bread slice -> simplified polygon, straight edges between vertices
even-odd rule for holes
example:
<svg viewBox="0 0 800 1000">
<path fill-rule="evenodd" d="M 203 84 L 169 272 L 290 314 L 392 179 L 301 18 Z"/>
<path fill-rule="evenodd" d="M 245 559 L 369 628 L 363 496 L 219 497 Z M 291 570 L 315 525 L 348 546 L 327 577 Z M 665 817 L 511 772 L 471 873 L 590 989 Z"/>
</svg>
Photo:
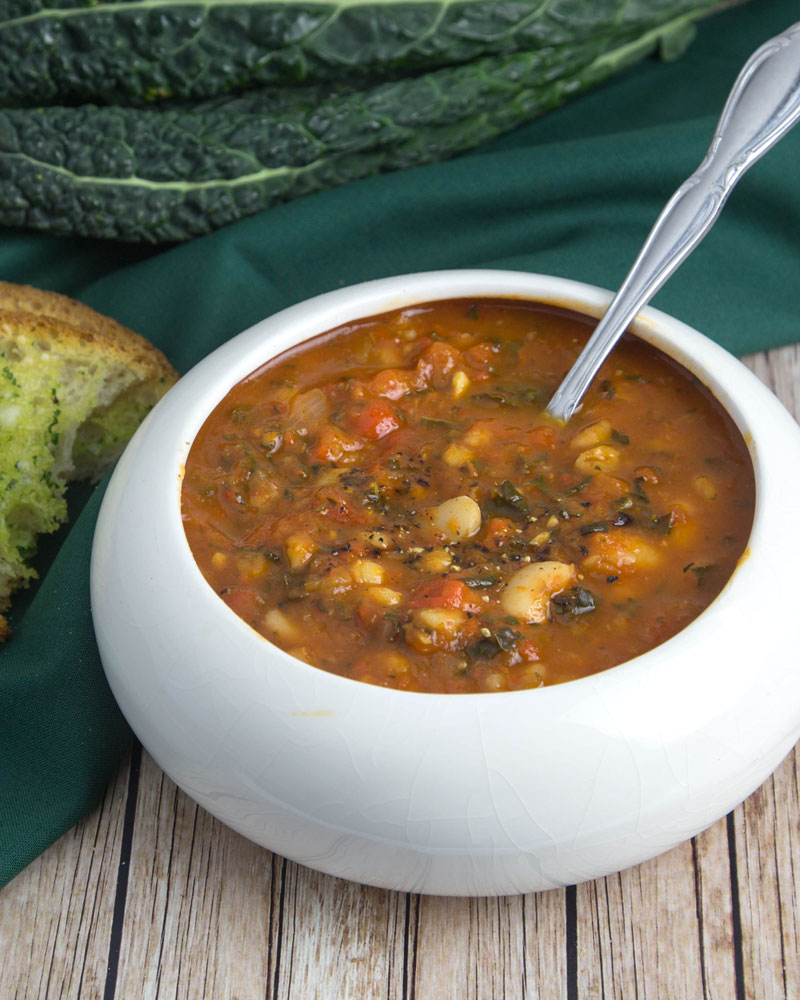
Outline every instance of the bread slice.
<svg viewBox="0 0 800 1000">
<path fill-rule="evenodd" d="M 98 480 L 116 459 L 144 416 L 178 377 L 163 354 L 134 332 L 69 297 L 0 281 L 0 610 L 7 610 L 11 594 L 37 576 L 30 564 L 40 534 L 55 531 L 67 516 L 65 493 L 67 481 L 78 479 Z M 0 638 L 7 638 L 8 625 L 0 615 Z"/>
</svg>

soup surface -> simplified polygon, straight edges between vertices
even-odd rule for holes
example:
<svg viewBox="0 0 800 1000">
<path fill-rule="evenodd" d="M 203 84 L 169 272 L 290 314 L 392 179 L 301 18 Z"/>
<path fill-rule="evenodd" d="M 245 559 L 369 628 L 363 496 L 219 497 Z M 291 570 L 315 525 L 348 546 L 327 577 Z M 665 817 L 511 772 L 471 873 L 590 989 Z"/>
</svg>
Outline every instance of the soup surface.
<svg viewBox="0 0 800 1000">
<path fill-rule="evenodd" d="M 719 593 L 745 549 L 753 518 L 754 474 L 744 441 L 729 417 L 697 380 L 664 354 L 629 336 L 614 350 L 570 423 L 561 426 L 541 411 L 590 334 L 594 321 L 531 303 L 477 299 L 436 302 L 373 317 L 330 332 L 270 362 L 233 388 L 206 420 L 190 449 L 182 489 L 183 520 L 189 545 L 206 580 L 228 605 L 263 636 L 311 665 L 360 681 L 414 691 L 463 693 L 513 690 L 569 681 L 616 665 L 663 642 L 693 620 Z"/>
</svg>

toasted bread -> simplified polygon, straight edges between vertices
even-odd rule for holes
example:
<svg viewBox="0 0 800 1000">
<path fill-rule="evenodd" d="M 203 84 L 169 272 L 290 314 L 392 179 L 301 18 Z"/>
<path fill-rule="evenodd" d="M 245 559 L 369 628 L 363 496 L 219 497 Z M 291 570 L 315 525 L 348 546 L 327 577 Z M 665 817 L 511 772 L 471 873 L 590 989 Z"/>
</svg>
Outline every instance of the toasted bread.
<svg viewBox="0 0 800 1000">
<path fill-rule="evenodd" d="M 7 609 L 12 592 L 28 584 L 36 575 L 30 564 L 39 534 L 55 531 L 67 516 L 65 485 L 75 479 L 99 480 L 121 452 L 141 420 L 178 377 L 163 354 L 135 332 L 66 296 L 0 281 L 0 610 Z M 0 617 L 0 637 L 7 632 L 7 624 Z"/>
</svg>

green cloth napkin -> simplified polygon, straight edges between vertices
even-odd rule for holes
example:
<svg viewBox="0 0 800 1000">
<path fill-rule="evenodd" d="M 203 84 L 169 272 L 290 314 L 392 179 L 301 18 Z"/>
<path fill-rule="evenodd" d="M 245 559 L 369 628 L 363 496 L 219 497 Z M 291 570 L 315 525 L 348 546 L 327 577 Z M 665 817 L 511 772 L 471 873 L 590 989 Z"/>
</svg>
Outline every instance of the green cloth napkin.
<svg viewBox="0 0 800 1000">
<path fill-rule="evenodd" d="M 362 181 L 287 204 L 185 245 L 161 249 L 65 240 L 9 230 L 0 235 L 0 278 L 68 293 L 132 327 L 160 346 L 182 373 L 224 340 L 271 313 L 314 294 L 367 279 L 419 270 L 472 267 L 506 268 L 572 277 L 610 288 L 617 288 L 664 202 L 703 157 L 726 96 L 743 62 L 759 44 L 797 20 L 797 0 L 752 0 L 701 23 L 697 39 L 680 61 L 648 61 L 523 129 L 450 162 Z M 0 886 L 10 879 L 97 803 L 132 737 L 107 688 L 93 638 L 88 596 L 90 547 L 103 486 L 71 491 L 71 524 L 41 545 L 41 584 L 15 599 L 11 619 L 15 634 L 0 655 Z M 742 179 L 713 232 L 655 300 L 655 304 L 706 333 L 737 354 L 800 341 L 800 127 Z"/>
</svg>

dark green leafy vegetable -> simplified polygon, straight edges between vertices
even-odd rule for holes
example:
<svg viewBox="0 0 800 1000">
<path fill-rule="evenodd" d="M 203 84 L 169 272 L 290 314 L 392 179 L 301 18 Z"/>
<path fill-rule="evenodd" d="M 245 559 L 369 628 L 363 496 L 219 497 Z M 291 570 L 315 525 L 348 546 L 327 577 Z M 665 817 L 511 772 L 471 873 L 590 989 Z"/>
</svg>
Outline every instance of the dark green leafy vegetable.
<svg viewBox="0 0 800 1000">
<path fill-rule="evenodd" d="M 597 521 L 599 522 L 588 523 L 581 526 L 580 531 L 580 535 L 587 535 L 597 533 L 604 533 L 610 531 L 610 524 L 606 521 Z"/>
<path fill-rule="evenodd" d="M 0 103 L 9 109 L 0 111 L 0 223 L 59 233 L 153 243 L 186 240 L 300 195 L 384 171 L 402 169 L 450 157 L 527 122 L 657 50 L 668 36 L 676 47 L 693 20 L 716 4 L 694 0 L 583 0 L 469 0 L 459 3 L 288 4 L 270 0 L 241 3 L 208 0 L 198 6 L 177 0 L 127 0 L 100 4 L 63 0 L 9 0 L 0 23 Z M 19 107 L 58 100 L 71 106 Z M 258 85 L 240 96 L 222 96 Z"/>
<path fill-rule="evenodd" d="M 601 394 L 607 399 L 612 399 L 616 393 L 614 383 L 608 380 L 602 380 L 600 387 Z"/>
<path fill-rule="evenodd" d="M 518 640 L 522 637 L 520 633 L 506 626 L 497 629 L 494 637 L 499 647 L 504 651 L 508 651 L 514 648 Z"/>
<path fill-rule="evenodd" d="M 420 423 L 427 426 L 437 426 L 449 429 L 457 429 L 459 425 L 451 421 L 441 418 L 424 416 L 420 418 Z"/>
<path fill-rule="evenodd" d="M 501 650 L 494 637 L 484 637 L 466 646 L 466 653 L 469 660 L 473 663 L 479 662 L 491 659 L 499 654 Z"/>
<path fill-rule="evenodd" d="M 280 0 L 198 0 L 121 0 L 99 3 L 94 0 L 7 0 L 0 22 L 0 104 L 8 106 L 90 101 L 105 103 L 151 102 L 171 98 L 205 98 L 259 86 L 320 81 L 375 80 L 460 64 L 488 55 L 538 49 L 543 55 L 542 83 L 555 77 L 576 47 L 586 47 L 589 63 L 601 54 L 628 45 L 664 22 L 675 22 L 663 36 L 664 54 L 674 58 L 687 46 L 686 21 L 713 5 L 701 0 L 584 0 L 464 0 L 444 3 L 413 0 L 402 2 L 284 2 Z"/>
<path fill-rule="evenodd" d="M 484 403 L 495 406 L 507 406 L 516 408 L 522 406 L 539 405 L 546 394 L 543 389 L 533 386 L 528 386 L 523 389 L 508 389 L 500 387 L 490 392 L 474 393 L 469 397 L 471 402 Z"/>
<path fill-rule="evenodd" d="M 579 493 L 592 482 L 593 477 L 591 475 L 584 478 L 575 485 L 566 491 L 568 495 L 575 495 Z"/>
<path fill-rule="evenodd" d="M 593 594 L 588 590 L 582 587 L 577 586 L 553 596 L 552 603 L 554 610 L 562 619 L 569 620 L 595 610 L 595 602 Z"/>
<path fill-rule="evenodd" d="M 507 480 L 494 490 L 492 498 L 495 505 L 506 513 L 518 517 L 527 517 L 530 513 L 530 507 L 524 496 L 514 484 Z"/>
<path fill-rule="evenodd" d="M 672 528 L 674 520 L 674 514 L 672 512 L 658 516 L 653 516 L 648 523 L 652 529 L 661 534 L 668 534 Z"/>
<path fill-rule="evenodd" d="M 635 500 L 642 504 L 649 504 L 649 499 L 644 490 L 644 480 L 637 476 L 634 480 L 632 495 Z"/>
<path fill-rule="evenodd" d="M 504 392 L 495 391 L 474 394 L 470 396 L 470 402 L 487 403 L 496 406 L 512 405 L 508 395 Z"/>
<path fill-rule="evenodd" d="M 387 612 L 382 615 L 382 617 L 388 624 L 387 629 L 388 631 L 387 638 L 393 641 L 399 636 L 403 619 L 397 614 L 391 612 Z"/>
<path fill-rule="evenodd" d="M 473 662 L 477 662 L 493 658 L 500 653 L 513 649 L 517 642 L 521 637 L 520 633 L 507 626 L 503 626 L 494 633 L 483 637 L 469 645 L 466 650 L 468 658 Z"/>
</svg>

